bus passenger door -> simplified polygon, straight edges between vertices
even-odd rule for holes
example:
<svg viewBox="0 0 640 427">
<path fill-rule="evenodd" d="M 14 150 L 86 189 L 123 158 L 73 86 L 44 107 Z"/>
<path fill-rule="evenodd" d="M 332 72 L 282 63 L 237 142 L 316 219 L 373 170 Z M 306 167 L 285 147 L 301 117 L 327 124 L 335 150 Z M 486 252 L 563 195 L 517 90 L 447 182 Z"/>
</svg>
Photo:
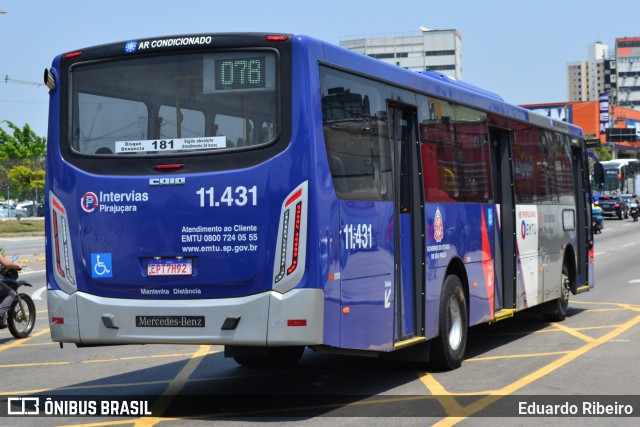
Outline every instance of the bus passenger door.
<svg viewBox="0 0 640 427">
<path fill-rule="evenodd" d="M 417 115 L 416 108 L 411 106 L 388 104 L 389 136 L 392 147 L 395 195 L 394 206 L 394 234 L 395 284 L 394 289 L 395 313 L 394 344 L 415 337 L 424 336 L 424 268 L 425 264 L 423 206 L 420 182 L 417 139 Z"/>
<path fill-rule="evenodd" d="M 589 189 L 585 188 L 585 182 L 582 171 L 589 166 L 583 164 L 582 152 L 577 147 L 572 147 L 572 166 L 573 175 L 576 207 L 575 230 L 586 230 L 591 221 L 591 207 L 587 198 Z M 577 270 L 578 280 L 575 287 L 583 286 L 592 283 L 594 278 L 589 276 L 589 250 L 585 233 L 577 232 Z M 577 289 L 572 289 L 572 291 L 577 291 Z"/>
<path fill-rule="evenodd" d="M 501 226 L 494 228 L 496 234 L 494 241 L 496 242 L 495 255 L 496 291 L 494 301 L 494 310 L 498 319 L 502 309 L 507 310 L 515 309 L 516 289 L 516 243 L 515 197 L 513 187 L 513 173 L 511 163 L 511 132 L 507 129 L 490 127 L 489 130 L 492 147 L 492 161 L 495 186 L 494 191 Z"/>
</svg>

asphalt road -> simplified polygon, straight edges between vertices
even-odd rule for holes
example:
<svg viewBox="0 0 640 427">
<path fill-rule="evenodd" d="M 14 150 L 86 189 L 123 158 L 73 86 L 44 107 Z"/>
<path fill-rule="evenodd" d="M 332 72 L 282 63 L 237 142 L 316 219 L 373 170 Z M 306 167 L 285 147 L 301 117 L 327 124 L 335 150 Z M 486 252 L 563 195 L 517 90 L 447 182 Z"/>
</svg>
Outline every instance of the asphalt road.
<svg viewBox="0 0 640 427">
<path fill-rule="evenodd" d="M 536 313 L 525 313 L 496 324 L 471 328 L 466 360 L 460 369 L 450 372 L 433 372 L 420 365 L 365 358 L 321 354 L 307 350 L 298 367 L 287 369 L 243 368 L 222 356 L 222 346 L 196 345 L 146 345 L 79 348 L 69 344 L 61 348 L 49 338 L 42 254 L 43 239 L 0 239 L 0 247 L 19 250 L 25 261 L 23 277 L 33 282 L 38 316 L 33 334 L 25 340 L 14 340 L 6 330 L 0 331 L 1 399 L 51 396 L 95 400 L 107 398 L 129 402 L 145 399 L 153 416 L 128 415 L 118 416 L 0 417 L 0 425 L 78 426 L 121 425 L 170 426 L 253 425 L 277 422 L 286 425 L 344 425 L 348 426 L 401 424 L 411 426 L 492 425 L 507 423 L 515 425 L 565 424 L 576 425 L 636 425 L 640 407 L 640 365 L 637 361 L 640 350 L 640 222 L 607 220 L 603 234 L 596 236 L 596 289 L 572 298 L 566 321 L 548 324 Z M 598 406 L 632 408 L 633 419 L 620 414 L 605 419 L 593 414 L 570 418 L 526 416 L 528 409 L 549 405 L 582 411 L 585 402 L 597 410 Z"/>
</svg>

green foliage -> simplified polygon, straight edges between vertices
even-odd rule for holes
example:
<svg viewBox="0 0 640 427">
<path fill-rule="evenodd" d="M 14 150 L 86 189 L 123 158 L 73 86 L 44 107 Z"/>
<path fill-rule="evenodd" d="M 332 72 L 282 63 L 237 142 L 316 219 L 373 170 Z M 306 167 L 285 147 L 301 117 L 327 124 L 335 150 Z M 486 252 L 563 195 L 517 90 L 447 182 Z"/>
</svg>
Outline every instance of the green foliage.
<svg viewBox="0 0 640 427">
<path fill-rule="evenodd" d="M 38 194 L 42 195 L 44 188 L 44 175 L 46 148 L 46 139 L 36 135 L 27 123 L 21 128 L 9 121 L 4 120 L 0 123 L 10 130 L 11 134 L 0 125 L 0 185 L 7 190 L 7 196 L 33 200 L 38 199 Z"/>
<path fill-rule="evenodd" d="M 612 156 L 610 152 L 605 146 L 601 144 L 600 146 L 591 149 L 596 155 L 600 161 L 604 161 L 611 160 Z"/>
<path fill-rule="evenodd" d="M 606 161 L 611 160 L 612 156 L 610 151 L 607 149 L 605 144 L 601 143 L 596 147 L 588 149 L 596 154 L 596 155 L 600 161 Z M 597 139 L 595 134 L 586 134 L 584 138 L 588 141 Z"/>
<path fill-rule="evenodd" d="M 0 160 L 11 159 L 26 160 L 30 162 L 33 167 L 40 165 L 45 156 L 46 150 L 46 139 L 43 137 L 38 137 L 28 124 L 25 124 L 22 129 L 11 122 L 5 120 L 1 122 L 13 131 L 13 136 L 0 127 Z"/>
<path fill-rule="evenodd" d="M 10 169 L 7 173 L 9 179 L 11 183 L 11 186 L 22 194 L 29 193 L 31 189 L 33 189 L 36 184 L 37 172 L 23 165 L 16 165 Z"/>
</svg>

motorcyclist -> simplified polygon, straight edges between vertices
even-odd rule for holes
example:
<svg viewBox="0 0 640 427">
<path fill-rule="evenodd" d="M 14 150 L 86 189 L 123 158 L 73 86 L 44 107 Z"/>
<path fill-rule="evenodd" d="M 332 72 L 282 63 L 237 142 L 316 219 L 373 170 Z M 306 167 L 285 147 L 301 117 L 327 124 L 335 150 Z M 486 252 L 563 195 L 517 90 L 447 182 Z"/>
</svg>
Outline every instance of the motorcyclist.
<svg viewBox="0 0 640 427">
<path fill-rule="evenodd" d="M 8 328 L 6 316 L 15 298 L 16 294 L 9 286 L 2 281 L 2 276 L 0 275 L 0 329 Z M 0 273 L 1 275 L 3 269 L 10 270 L 19 271 L 23 268 L 18 264 L 13 263 L 0 254 Z"/>
<path fill-rule="evenodd" d="M 635 221 L 637 221 L 638 216 L 640 212 L 639 213 L 640 207 L 640 201 L 638 197 L 636 197 L 631 199 L 630 208 L 630 213 L 634 220 Z"/>
</svg>

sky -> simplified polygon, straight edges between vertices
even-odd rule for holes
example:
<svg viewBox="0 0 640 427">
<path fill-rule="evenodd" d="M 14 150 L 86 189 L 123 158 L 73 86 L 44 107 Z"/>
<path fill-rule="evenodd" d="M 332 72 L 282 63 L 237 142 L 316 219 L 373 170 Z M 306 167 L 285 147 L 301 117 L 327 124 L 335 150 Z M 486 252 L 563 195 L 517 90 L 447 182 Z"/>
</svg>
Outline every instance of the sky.
<svg viewBox="0 0 640 427">
<path fill-rule="evenodd" d="M 57 0 L 0 0 L 0 32 L 0 126 L 7 129 L 3 121 L 7 120 L 21 127 L 28 124 L 38 136 L 47 136 L 48 90 L 42 83 L 44 69 L 48 68 L 56 55 L 94 45 L 159 36 L 202 33 L 248 31 L 303 34 L 336 44 L 342 40 L 366 36 L 390 36 L 420 34 L 420 26 L 436 29 L 456 29 L 462 36 L 462 80 L 501 95 L 506 101 L 517 104 L 563 102 L 567 100 L 567 63 L 588 59 L 588 44 L 598 41 L 609 46 L 610 56 L 613 52 L 616 38 L 640 36 L 636 0 L 615 3 L 615 9 L 602 0 L 538 0 L 530 1 L 508 0 L 322 0 L 232 1 L 210 0 Z"/>
</svg>

